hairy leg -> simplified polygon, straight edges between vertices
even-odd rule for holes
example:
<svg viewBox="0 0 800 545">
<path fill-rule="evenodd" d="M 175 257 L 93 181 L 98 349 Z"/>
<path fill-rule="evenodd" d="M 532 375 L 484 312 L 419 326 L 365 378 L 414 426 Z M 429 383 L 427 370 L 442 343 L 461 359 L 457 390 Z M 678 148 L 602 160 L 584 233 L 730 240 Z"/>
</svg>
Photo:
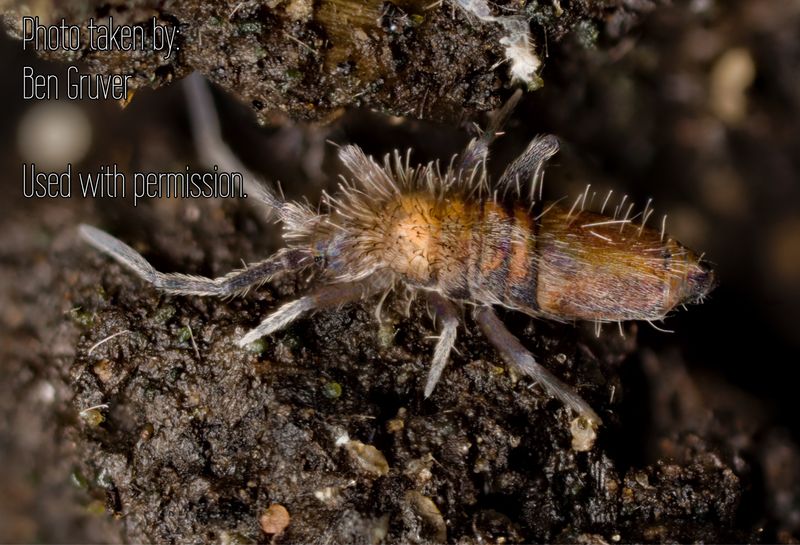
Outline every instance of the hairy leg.
<svg viewBox="0 0 800 545">
<path fill-rule="evenodd" d="M 252 286 L 266 281 L 281 272 L 297 270 L 313 264 L 313 258 L 308 250 L 284 248 L 265 260 L 250 265 L 246 268 L 234 271 L 218 278 L 210 278 L 176 273 L 168 274 L 159 272 L 137 252 L 132 248 L 118 239 L 94 227 L 82 224 L 79 229 L 82 238 L 97 249 L 113 258 L 156 288 L 172 294 L 211 296 L 231 296 L 244 293 Z"/>
<path fill-rule="evenodd" d="M 262 337 L 284 328 L 307 312 L 336 307 L 370 296 L 386 288 L 388 283 L 379 278 L 375 278 L 357 282 L 334 284 L 321 287 L 313 292 L 294 301 L 284 304 L 271 314 L 255 328 L 250 331 L 243 337 L 236 342 L 240 346 L 244 346 Z"/>
<path fill-rule="evenodd" d="M 511 188 L 518 188 L 520 182 L 530 183 L 529 192 L 529 197 L 531 201 L 537 200 L 536 189 L 538 184 L 541 192 L 540 182 L 542 178 L 546 161 L 559 151 L 559 141 L 554 135 L 542 135 L 534 138 L 522 154 L 513 161 L 506 169 L 498 182 L 498 187 L 505 191 Z"/>
<path fill-rule="evenodd" d="M 505 326 L 490 306 L 476 308 L 475 317 L 484 334 L 508 362 L 518 368 L 538 382 L 549 394 L 559 399 L 567 406 L 590 423 L 593 428 L 599 426 L 602 422 L 600 418 L 590 406 L 570 387 L 562 382 L 545 368 L 536 362 L 533 356 Z"/>
<path fill-rule="evenodd" d="M 455 343 L 457 326 L 459 322 L 455 306 L 439 294 L 430 291 L 427 295 L 428 302 L 433 311 L 436 320 L 440 322 L 440 331 L 434 354 L 424 390 L 424 397 L 429 397 L 437 384 L 449 358 L 450 353 Z"/>
</svg>

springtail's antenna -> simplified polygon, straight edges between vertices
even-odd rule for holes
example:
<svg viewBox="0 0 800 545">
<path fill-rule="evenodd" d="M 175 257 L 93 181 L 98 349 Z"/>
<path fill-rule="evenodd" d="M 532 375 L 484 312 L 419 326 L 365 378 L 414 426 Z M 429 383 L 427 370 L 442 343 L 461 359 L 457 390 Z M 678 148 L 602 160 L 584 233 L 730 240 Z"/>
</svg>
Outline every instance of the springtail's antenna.
<svg viewBox="0 0 800 545">
<path fill-rule="evenodd" d="M 223 140 L 218 116 L 208 84 L 200 73 L 196 72 L 185 78 L 183 86 L 187 99 L 192 133 L 198 155 L 206 168 L 218 166 L 220 170 L 241 173 L 243 178 L 243 192 L 249 197 L 248 201 L 257 204 L 261 209 L 265 205 L 282 219 L 284 202 L 272 190 L 267 187 L 240 161 Z"/>
<path fill-rule="evenodd" d="M 499 133 L 512 114 L 522 96 L 522 90 L 517 88 L 517 91 L 512 95 L 495 115 L 487 128 L 480 137 L 472 140 L 456 161 L 456 172 L 467 172 L 478 167 L 488 156 L 488 148 Z"/>
</svg>

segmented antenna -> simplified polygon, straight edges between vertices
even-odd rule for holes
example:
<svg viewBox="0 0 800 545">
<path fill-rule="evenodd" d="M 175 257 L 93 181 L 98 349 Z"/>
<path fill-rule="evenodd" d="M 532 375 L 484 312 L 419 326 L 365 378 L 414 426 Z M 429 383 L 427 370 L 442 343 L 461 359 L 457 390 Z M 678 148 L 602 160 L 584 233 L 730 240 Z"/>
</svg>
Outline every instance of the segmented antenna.
<svg viewBox="0 0 800 545">
<path fill-rule="evenodd" d="M 486 130 L 479 137 L 472 140 L 456 161 L 456 172 L 466 173 L 477 168 L 480 164 L 484 162 L 488 156 L 488 150 L 491 144 L 510 117 L 522 96 L 522 90 L 518 88 L 495 115 Z"/>
<path fill-rule="evenodd" d="M 186 78 L 183 85 L 188 104 L 191 129 L 198 156 L 206 168 L 212 169 L 215 165 L 224 171 L 242 173 L 243 192 L 248 196 L 248 202 L 266 206 L 270 212 L 277 213 L 282 221 L 285 215 L 283 210 L 284 202 L 240 161 L 223 140 L 218 116 L 208 84 L 200 73 L 195 72 Z"/>
<path fill-rule="evenodd" d="M 503 188 L 504 193 L 513 186 L 518 197 L 522 197 L 520 185 L 520 180 L 530 178 L 531 182 L 528 195 L 528 201 L 536 201 L 537 185 L 540 199 L 543 186 L 543 179 L 546 162 L 559 151 L 559 141 L 554 135 L 540 135 L 533 139 L 523 153 L 506 168 L 497 185 Z"/>
</svg>

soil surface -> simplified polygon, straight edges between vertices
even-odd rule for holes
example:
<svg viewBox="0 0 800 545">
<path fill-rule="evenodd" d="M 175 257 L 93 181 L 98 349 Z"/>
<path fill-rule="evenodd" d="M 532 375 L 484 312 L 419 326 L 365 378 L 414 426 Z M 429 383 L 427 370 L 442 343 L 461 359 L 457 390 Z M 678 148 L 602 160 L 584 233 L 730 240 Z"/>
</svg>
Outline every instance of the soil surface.
<svg viewBox="0 0 800 545">
<path fill-rule="evenodd" d="M 450 363 L 431 398 L 422 395 L 436 331 L 423 302 L 391 296 L 378 322 L 374 300 L 316 314 L 243 350 L 234 341 L 277 306 L 316 285 L 314 276 L 285 277 L 241 298 L 226 301 L 161 295 L 78 240 L 75 226 L 83 222 L 102 227 L 141 251 L 158 269 L 217 276 L 279 249 L 279 231 L 243 201 L 149 200 L 134 208 L 129 199 L 24 200 L 20 194 L 16 128 L 25 122 L 17 88 L 1 90 L 8 108 L 2 134 L 3 201 L 0 218 L 0 540 L 11 542 L 436 543 L 797 542 L 800 538 L 800 454 L 795 381 L 786 379 L 800 352 L 800 211 L 800 73 L 800 8 L 756 1 L 733 3 L 695 2 L 669 8 L 646 2 L 562 2 L 562 23 L 534 15 L 560 3 L 530 3 L 537 48 L 549 37 L 543 89 L 527 95 L 496 146 L 492 167 L 497 172 L 539 132 L 556 133 L 566 145 L 546 174 L 550 198 L 579 194 L 590 181 L 598 191 L 628 192 L 640 202 L 653 195 L 678 238 L 712 256 L 723 283 L 707 303 L 681 312 L 663 324 L 676 334 L 659 333 L 645 324 L 626 324 L 623 337 L 611 326 L 596 338 L 591 324 L 552 324 L 506 311 L 501 317 L 543 364 L 581 393 L 605 421 L 588 453 L 571 449 L 570 414 L 535 385 L 507 368 L 467 314 Z M 373 155 L 413 145 L 416 160 L 447 159 L 467 142 L 471 130 L 351 109 L 333 122 L 339 108 L 358 105 L 430 119 L 466 118 L 487 125 L 475 112 L 491 109 L 508 93 L 496 35 L 448 8 L 434 11 L 401 32 L 369 33 L 369 49 L 389 46 L 392 76 L 355 99 L 355 76 L 324 71 L 333 47 L 319 58 L 277 35 L 285 31 L 321 52 L 324 28 L 314 4 L 311 19 L 288 22 L 290 4 L 135 4 L 66 4 L 57 9 L 80 21 L 102 10 L 135 20 L 147 12 L 179 26 L 196 19 L 219 27 L 200 45 L 186 34 L 181 54 L 166 67 L 141 58 L 136 66 L 137 81 L 158 87 L 197 68 L 245 102 L 243 107 L 217 92 L 224 129 L 238 155 L 269 180 L 281 180 L 288 197 L 316 200 L 323 188 L 333 189 L 341 167 L 326 140 L 360 144 Z M 77 167 L 87 171 L 114 160 L 128 171 L 178 170 L 196 163 L 180 87 L 173 84 L 155 92 L 141 91 L 123 112 L 114 104 L 81 104 L 92 128 L 92 151 Z M 18 41 L 1 43 L 11 74 L 30 62 L 54 71 L 64 68 L 20 53 Z M 324 126 L 293 122 L 260 129 L 253 121 L 275 121 L 274 113 L 332 121 Z M 397 70 L 395 50 L 440 55 L 447 63 L 426 58 Z M 87 58 L 92 71 L 131 59 Z M 285 87 L 287 66 L 298 71 L 302 85 Z M 244 64 L 257 46 L 270 53 Z M 466 60 L 453 64 L 454 43 Z"/>
</svg>

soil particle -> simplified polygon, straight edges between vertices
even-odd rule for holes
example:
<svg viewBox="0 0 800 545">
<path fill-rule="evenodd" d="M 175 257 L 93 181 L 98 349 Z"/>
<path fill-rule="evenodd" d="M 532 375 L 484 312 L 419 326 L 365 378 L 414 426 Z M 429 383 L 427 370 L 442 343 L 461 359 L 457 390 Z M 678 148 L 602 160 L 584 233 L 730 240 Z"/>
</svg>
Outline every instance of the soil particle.
<svg viewBox="0 0 800 545">
<path fill-rule="evenodd" d="M 264 511 L 259 520 L 262 530 L 267 534 L 281 534 L 290 523 L 290 516 L 285 507 L 279 504 L 272 504 Z"/>
</svg>

